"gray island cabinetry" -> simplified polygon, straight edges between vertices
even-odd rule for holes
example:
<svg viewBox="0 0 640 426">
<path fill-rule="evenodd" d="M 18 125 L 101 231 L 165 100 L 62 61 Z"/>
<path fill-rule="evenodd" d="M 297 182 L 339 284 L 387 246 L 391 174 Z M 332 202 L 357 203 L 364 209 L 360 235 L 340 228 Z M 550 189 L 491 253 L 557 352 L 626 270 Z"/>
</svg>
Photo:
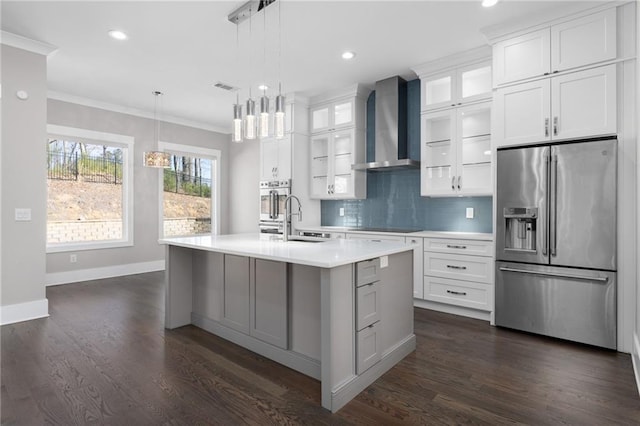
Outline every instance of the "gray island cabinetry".
<svg viewBox="0 0 640 426">
<path fill-rule="evenodd" d="M 165 327 L 171 329 L 192 324 L 321 381 L 321 405 L 334 413 L 408 354 L 415 349 L 415 336 L 413 332 L 413 246 L 398 242 L 381 242 L 341 239 L 319 242 L 283 241 L 267 235 L 253 234 L 187 237 L 160 240 L 166 245 L 166 309 Z"/>
</svg>

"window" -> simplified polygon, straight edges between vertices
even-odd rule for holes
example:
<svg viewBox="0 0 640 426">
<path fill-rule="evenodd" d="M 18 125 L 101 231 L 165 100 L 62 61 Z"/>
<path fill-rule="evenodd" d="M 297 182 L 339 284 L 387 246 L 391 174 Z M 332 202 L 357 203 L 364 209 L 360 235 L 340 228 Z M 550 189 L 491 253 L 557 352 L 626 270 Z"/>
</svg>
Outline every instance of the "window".
<svg viewBox="0 0 640 426">
<path fill-rule="evenodd" d="M 133 172 L 132 158 L 134 141 L 132 137 L 61 126 L 48 125 L 47 158 L 48 177 L 47 182 L 47 252 L 52 252 L 117 247 L 133 245 L 133 186 L 132 182 Z"/>
<path fill-rule="evenodd" d="M 159 149 L 171 154 L 171 164 L 170 168 L 162 170 L 160 207 L 160 235 L 164 237 L 171 237 L 215 233 L 219 232 L 218 218 L 219 214 L 219 172 L 218 163 L 220 156 L 220 152 L 216 150 L 160 142 Z"/>
</svg>

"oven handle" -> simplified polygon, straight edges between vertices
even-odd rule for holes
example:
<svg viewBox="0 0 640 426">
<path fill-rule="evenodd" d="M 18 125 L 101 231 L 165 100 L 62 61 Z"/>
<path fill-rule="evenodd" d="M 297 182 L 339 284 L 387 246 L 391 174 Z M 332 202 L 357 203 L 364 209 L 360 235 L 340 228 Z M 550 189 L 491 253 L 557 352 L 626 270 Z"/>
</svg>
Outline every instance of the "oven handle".
<svg viewBox="0 0 640 426">
<path fill-rule="evenodd" d="M 277 219 L 278 215 L 278 197 L 279 199 L 278 192 L 275 190 L 271 190 L 269 194 L 270 205 L 269 212 L 269 217 L 272 219 Z"/>
</svg>

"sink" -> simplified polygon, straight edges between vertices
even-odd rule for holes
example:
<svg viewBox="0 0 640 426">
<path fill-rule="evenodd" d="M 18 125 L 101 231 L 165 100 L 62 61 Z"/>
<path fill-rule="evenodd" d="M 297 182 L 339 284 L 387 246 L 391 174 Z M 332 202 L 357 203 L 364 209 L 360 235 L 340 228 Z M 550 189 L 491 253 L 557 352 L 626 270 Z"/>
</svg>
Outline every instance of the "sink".
<svg viewBox="0 0 640 426">
<path fill-rule="evenodd" d="M 291 236 L 293 237 L 289 237 L 288 242 L 295 242 L 316 243 L 320 243 L 328 241 L 325 239 L 316 239 L 312 237 L 295 237 Z"/>
</svg>

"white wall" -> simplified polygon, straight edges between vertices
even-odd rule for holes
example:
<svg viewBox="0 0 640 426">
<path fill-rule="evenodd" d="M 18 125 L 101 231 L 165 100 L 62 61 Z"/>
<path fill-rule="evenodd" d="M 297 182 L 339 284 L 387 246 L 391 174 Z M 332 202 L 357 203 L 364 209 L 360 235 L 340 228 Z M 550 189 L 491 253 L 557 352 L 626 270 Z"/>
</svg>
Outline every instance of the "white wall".
<svg viewBox="0 0 640 426">
<path fill-rule="evenodd" d="M 13 322 L 15 318 L 5 318 L 10 311 L 27 316 L 22 318 L 47 316 L 44 279 L 45 275 L 46 195 L 46 153 L 45 149 L 47 104 L 46 99 L 46 56 L 7 46 L 2 44 L 1 59 L 2 83 L 2 136 L 1 197 L 2 257 L 1 286 L 2 323 Z M 15 208 L 31 208 L 31 220 L 27 222 L 15 222 L 14 217 Z M 19 100 L 16 95 L 17 90 L 25 90 L 29 96 L 27 100 Z"/>
<path fill-rule="evenodd" d="M 637 385 L 640 391 L 640 196 L 637 197 L 636 222 L 636 253 L 637 257 L 636 264 L 636 290 L 635 313 L 634 342 L 634 346 L 632 350 Z M 635 50 L 636 54 L 636 124 L 636 134 L 640 123 L 640 66 L 637 64 L 640 59 L 640 40 L 638 40 L 638 23 L 640 23 L 640 8 L 636 3 L 636 33 L 634 38 L 636 42 Z M 637 188 L 640 188 L 640 172 L 636 169 Z M 637 149 L 637 156 L 636 167 L 640 164 L 640 149 Z M 638 142 L 636 137 L 636 144 Z"/>
<path fill-rule="evenodd" d="M 159 225 L 159 182 L 160 174 L 157 169 L 143 167 L 143 152 L 158 149 L 154 140 L 154 120 L 131 115 L 57 100 L 49 99 L 47 119 L 49 124 L 80 128 L 96 131 L 126 135 L 134 137 L 134 247 L 129 247 L 81 251 L 77 252 L 77 263 L 70 264 L 68 252 L 46 254 L 46 274 L 57 274 L 78 270 L 115 267 L 124 264 L 136 264 L 164 260 L 164 247 L 157 244 Z M 220 225 L 221 233 L 226 233 L 229 225 L 228 202 L 229 198 L 228 185 L 230 155 L 229 151 L 230 137 L 224 134 L 171 123 L 162 122 L 160 129 L 160 138 L 167 142 L 221 150 L 221 200 Z M 43 137 L 38 149 L 44 153 L 45 145 Z M 45 192 L 43 202 L 47 202 Z"/>
<path fill-rule="evenodd" d="M 229 201 L 230 220 L 229 233 L 235 233 L 258 232 L 259 208 L 259 188 L 260 144 L 258 140 L 230 144 L 229 194 L 231 194 Z"/>
</svg>

